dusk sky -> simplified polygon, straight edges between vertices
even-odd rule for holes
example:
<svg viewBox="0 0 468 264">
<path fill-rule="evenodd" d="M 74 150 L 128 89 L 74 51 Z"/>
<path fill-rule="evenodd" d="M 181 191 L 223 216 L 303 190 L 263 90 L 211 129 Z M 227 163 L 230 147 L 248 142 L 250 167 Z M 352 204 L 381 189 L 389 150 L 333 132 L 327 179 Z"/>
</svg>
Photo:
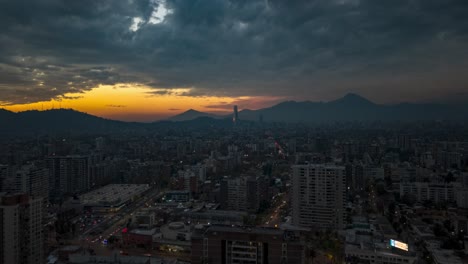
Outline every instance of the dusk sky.
<svg viewBox="0 0 468 264">
<path fill-rule="evenodd" d="M 468 0 L 303 0 L 61 0 L 0 0 L 0 108 L 16 111 L 35 109 L 70 108 L 96 115 L 121 120 L 148 121 L 166 118 L 191 108 L 208 112 L 230 112 L 234 103 L 240 108 L 259 109 L 286 100 L 330 101 L 352 91 L 378 103 L 468 101 Z"/>
</svg>

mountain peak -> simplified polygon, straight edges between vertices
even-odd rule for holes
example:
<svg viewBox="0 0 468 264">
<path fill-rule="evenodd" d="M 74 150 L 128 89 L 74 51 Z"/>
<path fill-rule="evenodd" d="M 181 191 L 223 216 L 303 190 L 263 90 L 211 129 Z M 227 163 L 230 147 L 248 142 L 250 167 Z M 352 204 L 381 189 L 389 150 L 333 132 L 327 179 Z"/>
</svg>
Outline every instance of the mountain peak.
<svg viewBox="0 0 468 264">
<path fill-rule="evenodd" d="M 345 98 L 363 98 L 363 97 L 355 93 L 354 93 L 351 92 L 346 94 L 342 97 Z"/>
<path fill-rule="evenodd" d="M 4 108 L 0 108 L 0 112 L 5 113 L 9 113 L 13 114 L 13 112 L 5 109 Z"/>
<path fill-rule="evenodd" d="M 217 118 L 218 116 L 208 113 L 201 112 L 193 109 L 190 109 L 186 111 L 174 116 L 170 118 L 169 119 L 169 120 L 174 121 L 185 121 L 195 119 L 201 117 L 206 117 Z"/>
<path fill-rule="evenodd" d="M 353 93 L 348 93 L 343 97 L 331 102 L 332 103 L 336 103 L 355 104 L 370 105 L 374 105 L 374 103 L 367 99 L 357 94 Z"/>
<path fill-rule="evenodd" d="M 203 113 L 194 109 L 190 109 L 184 112 L 182 113 Z"/>
</svg>

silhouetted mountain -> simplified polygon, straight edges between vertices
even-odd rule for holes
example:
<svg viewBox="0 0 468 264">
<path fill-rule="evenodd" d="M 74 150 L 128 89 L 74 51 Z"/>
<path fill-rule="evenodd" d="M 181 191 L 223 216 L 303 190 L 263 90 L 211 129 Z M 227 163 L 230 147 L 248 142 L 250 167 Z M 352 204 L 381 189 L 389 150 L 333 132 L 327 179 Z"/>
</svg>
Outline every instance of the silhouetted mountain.
<svg viewBox="0 0 468 264">
<path fill-rule="evenodd" d="M 0 113 L 0 134 L 27 134 L 48 133 L 52 132 L 57 133 L 100 133 L 117 131 L 134 128 L 138 128 L 142 125 L 135 123 L 129 123 L 118 121 L 110 120 L 94 116 L 84 113 L 72 110 L 64 109 L 56 109 L 58 110 L 36 111 L 28 111 L 16 113 L 6 111 L 6 113 L 2 111 Z"/>
<path fill-rule="evenodd" d="M 367 99 L 359 95 L 352 93 L 348 93 L 343 97 L 333 101 L 329 102 L 329 104 L 333 105 L 342 106 L 346 106 L 350 107 L 355 106 L 359 107 L 366 106 L 375 106 L 375 104 Z"/>
<path fill-rule="evenodd" d="M 468 104 L 418 104 L 404 103 L 392 105 L 382 105 L 376 104 L 358 95 L 348 94 L 342 98 L 328 102 L 313 102 L 307 101 L 301 102 L 291 101 L 283 102 L 271 107 L 257 110 L 246 109 L 239 112 L 240 120 L 244 122 L 251 121 L 258 121 L 261 115 L 266 122 L 318 122 L 355 121 L 402 121 L 437 120 L 468 120 Z M 0 108 L 0 135 L 31 135 L 55 133 L 83 134 L 88 133 L 120 133 L 144 131 L 151 129 L 168 129 L 186 127 L 196 128 L 201 127 L 227 127 L 232 125 L 231 114 L 222 116 L 190 110 L 166 120 L 153 123 L 133 123 L 110 120 L 71 110 L 64 109 L 43 111 L 28 111 L 15 113 Z"/>
<path fill-rule="evenodd" d="M 213 114 L 197 111 L 192 109 L 190 109 L 178 115 L 177 115 L 170 118 L 167 120 L 174 121 L 183 121 L 192 120 L 201 117 L 208 117 L 215 118 L 219 118 L 221 117 Z"/>
<path fill-rule="evenodd" d="M 10 118 L 14 117 L 15 113 L 4 109 L 0 109 L 0 120 L 4 120 L 6 118 Z"/>
<path fill-rule="evenodd" d="M 240 120 L 258 120 L 261 115 L 265 121 L 304 122 L 323 122 L 346 121 L 373 121 L 377 120 L 386 121 L 448 120 L 464 120 L 468 119 L 468 109 L 467 105 L 419 104 L 414 104 L 406 103 L 391 105 L 382 105 L 376 104 L 356 94 L 349 94 L 339 99 L 328 102 L 312 102 L 308 101 L 300 102 L 292 101 L 284 102 L 268 108 L 256 110 L 244 110 L 240 111 L 239 116 Z"/>
</svg>

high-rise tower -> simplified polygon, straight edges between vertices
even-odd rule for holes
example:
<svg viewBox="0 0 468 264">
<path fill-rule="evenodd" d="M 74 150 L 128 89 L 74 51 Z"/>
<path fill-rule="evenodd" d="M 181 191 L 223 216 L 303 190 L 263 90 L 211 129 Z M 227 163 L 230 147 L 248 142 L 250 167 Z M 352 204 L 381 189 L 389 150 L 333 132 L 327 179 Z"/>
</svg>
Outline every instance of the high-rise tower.
<svg viewBox="0 0 468 264">
<path fill-rule="evenodd" d="M 28 264 L 45 263 L 43 219 L 44 217 L 43 202 L 42 198 L 32 198 L 25 194 L 12 194 L 0 193 L 0 263 L 17 264 Z"/>
<path fill-rule="evenodd" d="M 233 123 L 237 123 L 239 119 L 238 118 L 238 106 L 236 105 L 234 105 L 233 110 Z"/>
<path fill-rule="evenodd" d="M 345 222 L 345 181 L 345 168 L 341 166 L 318 164 L 308 164 L 304 165 L 295 165 L 292 167 L 293 171 L 292 186 L 292 217 L 293 224 L 302 227 L 324 229 L 330 228 L 335 229 L 340 229 L 344 228 Z"/>
</svg>

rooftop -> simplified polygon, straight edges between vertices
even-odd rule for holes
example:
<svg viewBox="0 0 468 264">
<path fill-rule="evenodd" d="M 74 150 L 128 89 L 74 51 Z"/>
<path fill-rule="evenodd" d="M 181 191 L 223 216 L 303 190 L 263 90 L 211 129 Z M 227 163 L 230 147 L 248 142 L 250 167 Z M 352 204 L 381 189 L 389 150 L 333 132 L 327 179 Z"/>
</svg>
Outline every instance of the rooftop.
<svg viewBox="0 0 468 264">
<path fill-rule="evenodd" d="M 79 197 L 84 205 L 93 206 L 117 206 L 122 204 L 128 201 L 133 197 L 142 193 L 149 189 L 149 186 L 146 184 L 110 184 L 100 188 L 92 191 L 82 195 Z"/>
<path fill-rule="evenodd" d="M 253 233 L 257 234 L 274 235 L 281 235 L 285 232 L 282 230 L 277 228 L 261 227 L 245 227 L 231 226 L 215 225 L 211 225 L 207 230 L 207 232 L 222 232 L 243 233 L 249 233 L 247 234 Z"/>
</svg>

